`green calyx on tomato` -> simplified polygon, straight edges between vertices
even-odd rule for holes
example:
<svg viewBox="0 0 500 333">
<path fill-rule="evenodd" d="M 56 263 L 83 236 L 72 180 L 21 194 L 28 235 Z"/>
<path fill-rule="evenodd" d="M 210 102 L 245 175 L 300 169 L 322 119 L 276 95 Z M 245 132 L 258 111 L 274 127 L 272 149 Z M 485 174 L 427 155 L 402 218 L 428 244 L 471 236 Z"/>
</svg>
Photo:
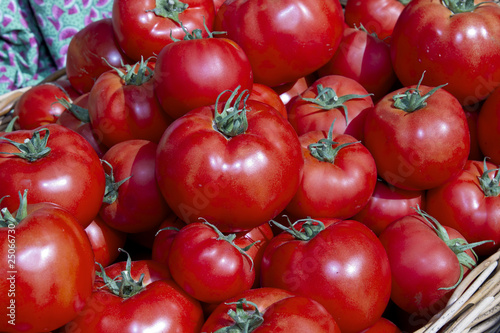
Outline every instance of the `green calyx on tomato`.
<svg viewBox="0 0 500 333">
<path fill-rule="evenodd" d="M 256 304 L 247 300 L 243 298 L 236 302 L 230 303 L 225 303 L 228 305 L 236 304 L 236 310 L 230 309 L 227 313 L 230 318 L 234 320 L 234 324 L 230 326 L 224 327 L 219 329 L 214 333 L 250 333 L 260 326 L 264 321 L 263 315 L 260 312 Z M 256 309 L 252 312 L 244 309 L 245 304 L 247 306 L 252 306 Z"/>
<path fill-rule="evenodd" d="M 90 118 L 88 110 L 82 107 L 72 103 L 67 100 L 62 98 L 57 98 L 57 102 L 61 104 L 79 120 L 83 123 L 90 123 Z"/>
<path fill-rule="evenodd" d="M 41 128 L 43 129 L 36 130 L 31 138 L 26 138 L 23 143 L 19 143 L 5 137 L 0 137 L 0 140 L 4 140 L 13 145 L 21 152 L 15 153 L 0 152 L 0 154 L 11 154 L 19 157 L 31 162 L 35 161 L 46 156 L 51 150 L 51 148 L 47 146 L 48 139 L 50 134 L 48 128 Z M 46 131 L 42 140 L 40 133 L 42 131 Z"/>
<path fill-rule="evenodd" d="M 259 242 L 261 241 L 259 240 L 243 248 L 241 248 L 234 243 L 234 239 L 235 240 L 237 235 L 235 234 L 224 235 L 216 226 L 212 224 L 205 220 L 204 220 L 203 224 L 207 225 L 213 229 L 217 234 L 218 236 L 217 240 L 223 240 L 227 242 L 231 245 L 236 249 L 237 249 L 239 253 L 248 258 L 251 263 L 251 269 L 249 270 L 253 270 L 254 264 L 254 262 L 252 258 L 246 251 L 247 251 L 254 245 Z"/>
<path fill-rule="evenodd" d="M 409 4 L 411 1 L 412 0 L 398 0 L 399 2 L 405 6 Z"/>
<path fill-rule="evenodd" d="M 300 97 L 304 100 L 310 102 L 314 104 L 319 108 L 325 110 L 330 110 L 336 108 L 342 108 L 344 112 L 346 120 L 346 123 L 348 123 L 348 114 L 347 107 L 343 104 L 349 100 L 363 98 L 374 94 L 358 95 L 360 94 L 349 94 L 342 96 L 337 96 L 336 92 L 330 87 L 324 88 L 322 84 L 317 84 L 317 91 L 318 95 L 314 98 L 308 98 Z"/>
<path fill-rule="evenodd" d="M 334 119 L 329 130 L 327 138 L 320 139 L 317 143 L 313 143 L 308 146 L 308 148 L 312 156 L 321 161 L 325 162 L 334 163 L 336 157 L 338 153 L 341 149 L 345 147 L 356 143 L 360 143 L 362 141 L 350 142 L 339 145 L 335 148 L 333 148 L 333 145 L 339 144 L 333 140 L 333 129 L 335 121 Z"/>
<path fill-rule="evenodd" d="M 201 29 L 194 29 L 190 34 L 189 32 L 185 26 L 180 22 L 181 27 L 185 34 L 184 38 L 181 40 L 190 40 L 203 39 L 203 33 Z M 208 38 L 213 38 L 215 34 L 226 34 L 226 32 L 224 31 L 210 31 L 207 26 L 205 20 L 204 16 L 203 18 L 203 23 L 206 33 L 207 31 Z M 172 31 L 170 33 L 170 38 L 175 42 L 181 41 L 180 40 L 174 37 L 173 38 Z"/>
<path fill-rule="evenodd" d="M 250 95 L 247 89 L 238 95 L 239 85 L 234 91 L 228 90 L 223 91 L 216 99 L 214 111 L 214 128 L 216 129 L 228 138 L 236 136 L 245 132 L 248 128 L 248 123 L 246 113 L 246 102 Z M 224 105 L 222 112 L 218 112 L 219 99 L 227 92 L 231 92 L 231 95 Z M 233 103 L 233 98 L 236 98 L 234 104 Z"/>
<path fill-rule="evenodd" d="M 189 6 L 189 5 L 178 0 L 156 0 L 156 7 L 152 10 L 146 10 L 146 12 L 152 12 L 156 15 L 162 17 L 171 19 L 179 24 L 179 14 L 185 11 Z"/>
<path fill-rule="evenodd" d="M 456 14 L 470 12 L 474 11 L 474 9 L 480 5 L 485 2 L 481 2 L 481 3 L 476 5 L 474 4 L 474 0 L 442 0 L 443 4 L 454 14 Z"/>
<path fill-rule="evenodd" d="M 26 188 L 21 196 L 21 192 L 19 192 L 19 198 L 20 204 L 15 217 L 9 212 L 7 208 L 0 209 L 0 227 L 8 227 L 12 225 L 17 226 L 27 215 L 27 194 L 28 190 Z M 9 196 L 5 196 L 0 199 L 0 203 L 4 198 Z"/>
<path fill-rule="evenodd" d="M 128 64 L 121 64 L 124 70 L 113 66 L 104 58 L 102 58 L 111 68 L 115 70 L 119 77 L 124 81 L 125 85 L 134 85 L 139 86 L 145 83 L 151 79 L 153 75 L 153 71 L 148 65 L 149 60 L 153 57 L 144 60 L 141 55 L 141 61 L 136 63 L 132 66 Z"/>
<path fill-rule="evenodd" d="M 485 157 L 484 162 L 483 174 L 479 178 L 478 176 L 480 186 L 482 190 L 486 197 L 496 197 L 500 195 L 500 169 L 496 168 L 497 169 L 487 169 L 486 159 Z M 491 178 L 489 177 L 489 173 L 497 171 L 495 177 Z"/>
<path fill-rule="evenodd" d="M 304 219 L 299 219 L 293 223 L 287 217 L 290 227 L 286 227 L 275 221 L 271 220 L 270 222 L 274 224 L 282 230 L 290 234 L 299 240 L 308 241 L 313 238 L 318 234 L 325 229 L 324 223 L 318 220 L 313 219 L 309 217 Z M 295 228 L 295 225 L 304 221 L 300 229 Z"/>
<path fill-rule="evenodd" d="M 9 122 L 7 126 L 3 132 L 5 133 L 9 133 L 14 131 L 14 127 L 16 122 L 19 118 L 19 116 L 14 116 Z"/>
<path fill-rule="evenodd" d="M 395 95 L 393 97 L 394 103 L 394 107 L 410 113 L 423 108 L 427 105 L 426 100 L 432 95 L 439 89 L 447 85 L 447 83 L 439 86 L 435 87 L 423 96 L 421 96 L 419 88 L 426 72 L 424 71 L 416 87 L 407 89 L 404 93 Z"/>
<path fill-rule="evenodd" d="M 421 210 L 418 205 L 415 210 L 419 215 L 423 217 L 430 227 L 434 230 L 438 237 L 442 239 L 447 245 L 456 255 L 460 265 L 460 277 L 454 286 L 438 288 L 444 290 L 451 290 L 456 288 L 462 280 L 464 275 L 464 266 L 470 269 L 476 266 L 476 261 L 469 256 L 466 252 L 469 249 L 477 260 L 477 256 L 473 248 L 488 242 L 493 242 L 492 240 L 488 240 L 469 244 L 465 239 L 460 238 L 450 239 L 447 231 L 436 219 L 425 212 Z"/>
<path fill-rule="evenodd" d="M 120 186 L 132 177 L 133 176 L 130 176 L 124 179 L 117 182 L 115 181 L 114 176 L 113 169 L 112 165 L 108 162 L 104 160 L 100 161 L 104 163 L 110 168 L 110 173 L 105 173 L 105 177 L 106 181 L 104 197 L 103 198 L 103 202 L 109 204 L 113 204 L 111 203 L 115 202 L 118 197 L 118 190 Z"/>
<path fill-rule="evenodd" d="M 103 266 L 97 262 L 95 263 L 100 266 L 101 272 L 96 271 L 96 275 L 102 278 L 105 284 L 108 288 L 113 294 L 122 298 L 128 298 L 135 295 L 141 291 L 144 287 L 143 281 L 145 276 L 143 272 L 139 278 L 139 280 L 135 281 L 131 275 L 131 258 L 128 252 L 120 248 L 118 250 L 122 252 L 126 253 L 127 257 L 126 266 L 125 270 L 121 272 L 119 276 L 112 278 L 108 277 Z"/>
</svg>

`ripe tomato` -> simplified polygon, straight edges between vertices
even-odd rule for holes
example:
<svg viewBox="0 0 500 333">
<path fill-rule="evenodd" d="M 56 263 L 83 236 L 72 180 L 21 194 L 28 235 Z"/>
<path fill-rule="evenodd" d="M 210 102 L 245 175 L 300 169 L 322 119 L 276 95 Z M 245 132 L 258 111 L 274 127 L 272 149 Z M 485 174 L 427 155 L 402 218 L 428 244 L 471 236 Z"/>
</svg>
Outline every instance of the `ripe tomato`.
<svg viewBox="0 0 500 333">
<path fill-rule="evenodd" d="M 262 83 L 272 87 L 285 83 L 291 82 L 312 73 L 322 66 L 331 58 L 338 47 L 341 39 L 344 25 L 342 7 L 338 0 L 235 0 L 227 1 L 221 5 L 217 13 L 214 26 L 215 30 L 227 32 L 227 37 L 233 40 L 241 46 L 247 55 L 251 63 L 255 82 Z"/>
<path fill-rule="evenodd" d="M 344 76 L 336 75 L 326 75 L 316 80 L 315 82 L 296 98 L 291 100 L 287 105 L 288 117 L 289 121 L 299 135 L 312 131 L 318 130 L 327 132 L 334 121 L 334 133 L 341 134 L 343 133 L 348 134 L 358 139 L 362 138 L 364 116 L 368 109 L 373 107 L 373 100 L 364 87 L 359 83 L 353 79 Z"/>
<path fill-rule="evenodd" d="M 462 171 L 458 175 L 442 185 L 427 191 L 426 210 L 442 224 L 455 229 L 461 233 L 468 242 L 477 242 L 488 240 L 495 241 L 481 245 L 475 249 L 478 255 L 485 256 L 491 255 L 500 248 L 500 222 L 500 191 L 498 165 L 486 161 L 482 162 L 469 160 Z"/>
<path fill-rule="evenodd" d="M 58 124 L 49 124 L 42 128 L 31 130 L 20 130 L 9 133 L 0 138 L 0 151 L 7 154 L 0 154 L 0 197 L 11 195 L 1 202 L 1 206 L 13 210 L 17 204 L 15 197 L 18 192 L 27 188 L 30 203 L 47 202 L 53 202 L 65 208 L 78 219 L 81 225 L 85 228 L 93 221 L 101 206 L 105 188 L 105 174 L 99 158 L 90 144 L 80 135 Z M 20 149 L 29 150 L 27 154 L 20 153 Z M 23 148 L 23 144 L 32 148 Z M 17 149 L 16 145 L 22 145 Z"/>
<path fill-rule="evenodd" d="M 496 164 L 500 164 L 500 144 L 498 138 L 498 133 L 500 133 L 500 88 L 496 88 L 482 105 L 478 115 L 477 116 L 477 137 L 479 146 L 482 153 L 489 158 L 492 163 Z"/>
<path fill-rule="evenodd" d="M 151 255 L 152 259 L 167 266 L 168 266 L 168 257 L 170 250 L 171 244 L 173 240 L 177 234 L 179 230 L 186 226 L 186 223 L 177 217 L 175 214 L 171 213 L 167 217 L 160 225 L 153 241 L 152 246 L 152 253 Z"/>
<path fill-rule="evenodd" d="M 391 274 L 387 255 L 382 245 L 376 236 L 370 229 L 359 222 L 352 220 L 322 219 L 309 220 L 300 220 L 292 227 L 273 238 L 266 248 L 261 267 L 261 286 L 267 287 L 281 288 L 315 300 L 322 304 L 333 317 L 343 333 L 356 333 L 373 325 L 382 315 L 388 303 L 391 290 Z"/>
<path fill-rule="evenodd" d="M 91 245 L 83 228 L 71 213 L 59 206 L 51 203 L 27 203 L 25 190 L 24 195 L 19 194 L 20 204 L 17 213 L 12 211 L 13 217 L 3 208 L 0 214 L 0 254 L 4 259 L 0 264 L 2 275 L 0 282 L 0 303 L 5 317 L 0 322 L 0 332 L 22 332 L 33 333 L 46 332 L 56 329 L 74 318 L 84 307 L 91 294 L 94 281 L 94 257 Z"/>
<path fill-rule="evenodd" d="M 500 85 L 500 42 L 500 29 L 500 5 L 494 2 L 450 0 L 444 1 L 422 0 L 413 0 L 402 11 L 393 31 L 391 43 L 391 56 L 396 75 L 404 86 L 415 85 L 423 71 L 427 71 L 423 84 L 429 86 L 436 86 L 444 83 L 448 83 L 445 89 L 457 98 L 460 104 L 465 105 L 474 104 L 486 98 L 490 92 Z"/>
<path fill-rule="evenodd" d="M 372 195 L 377 179 L 377 172 L 375 162 L 369 151 L 358 141 L 348 134 L 335 135 L 331 132 L 333 128 L 333 123 L 329 132 L 317 131 L 308 132 L 299 137 L 304 158 L 304 166 L 299 188 L 285 209 L 297 218 L 304 218 L 309 216 L 345 219 L 350 218 L 360 211 L 365 206 Z"/>
<path fill-rule="evenodd" d="M 145 59 L 158 54 L 165 45 L 173 42 L 172 38 L 181 39 L 185 36 L 181 24 L 189 31 L 196 29 L 204 30 L 204 23 L 211 31 L 215 15 L 214 2 L 210 0 L 157 1 L 153 0 L 117 0 L 113 2 L 112 15 L 112 22 L 117 41 L 124 52 L 134 61 L 140 61 L 142 56 Z"/>
<path fill-rule="evenodd" d="M 470 136 L 466 118 L 462 107 L 456 98 L 445 90 L 438 87 L 422 86 L 418 85 L 399 89 L 387 95 L 376 104 L 372 111 L 366 113 L 364 125 L 364 143 L 375 159 L 379 176 L 392 185 L 398 187 L 409 190 L 425 190 L 441 185 L 459 172 L 464 166 L 470 152 Z"/>
<path fill-rule="evenodd" d="M 164 47 L 158 55 L 153 79 L 155 92 L 165 112 L 174 119 L 178 118 L 193 109 L 200 107 L 214 104 L 220 93 L 226 90 L 233 90 L 240 86 L 242 90 L 252 90 L 253 76 L 251 65 L 243 49 L 232 40 L 225 38 L 214 38 L 199 38 L 177 41 Z"/>
<path fill-rule="evenodd" d="M 288 117 L 286 107 L 280 96 L 276 91 L 269 87 L 263 84 L 258 83 L 254 83 L 252 87 L 251 93 L 248 100 L 254 100 L 262 102 L 268 104 L 276 109 L 285 119 Z"/>
<path fill-rule="evenodd" d="M 372 326 L 360 332 L 361 333 L 401 333 L 401 330 L 391 321 L 383 317 L 382 317 Z"/>
<path fill-rule="evenodd" d="M 113 263 L 119 257 L 119 249 L 125 245 L 127 234 L 109 227 L 98 215 L 96 217 L 85 229 L 86 232 L 91 244 L 94 255 L 94 261 L 105 267 Z M 100 268 L 96 263 L 96 269 Z"/>
<path fill-rule="evenodd" d="M 187 223 L 197 222 L 201 216 L 214 224 L 223 232 L 237 232 L 251 229 L 268 221 L 282 211 L 291 199 L 297 189 L 303 164 L 302 154 L 297 134 L 286 120 L 273 107 L 260 102 L 249 100 L 245 103 L 241 101 L 241 94 L 233 106 L 231 99 L 227 101 L 222 112 L 220 104 L 195 109 L 174 121 L 165 132 L 158 146 L 156 165 L 156 173 L 160 188 L 168 204 L 175 213 Z M 225 117 L 238 113 L 235 117 Z"/>
</svg>

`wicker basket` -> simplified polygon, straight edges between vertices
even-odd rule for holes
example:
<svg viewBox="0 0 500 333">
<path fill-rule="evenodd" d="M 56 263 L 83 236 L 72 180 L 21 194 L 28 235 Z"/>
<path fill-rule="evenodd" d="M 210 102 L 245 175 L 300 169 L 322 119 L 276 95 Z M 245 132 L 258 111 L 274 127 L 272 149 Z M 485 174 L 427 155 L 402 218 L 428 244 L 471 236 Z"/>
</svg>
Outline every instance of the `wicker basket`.
<svg viewBox="0 0 500 333">
<path fill-rule="evenodd" d="M 496 333 L 500 332 L 500 250 L 481 262 L 464 279 L 454 292 L 445 308 L 437 314 L 423 327 L 413 333 Z M 25 92 L 31 87 L 25 87 L 0 96 L 0 131 L 4 131 L 12 117 L 12 113 L 15 102 Z M 40 83 L 51 82 L 65 78 L 65 70 L 63 69 L 54 73 Z"/>
</svg>

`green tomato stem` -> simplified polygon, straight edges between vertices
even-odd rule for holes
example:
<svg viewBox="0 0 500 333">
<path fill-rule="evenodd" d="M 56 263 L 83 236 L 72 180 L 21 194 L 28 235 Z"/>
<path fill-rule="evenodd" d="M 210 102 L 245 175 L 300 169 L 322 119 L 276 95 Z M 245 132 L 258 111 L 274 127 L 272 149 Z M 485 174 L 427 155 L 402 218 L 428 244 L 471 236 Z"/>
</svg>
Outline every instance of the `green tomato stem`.
<svg viewBox="0 0 500 333">
<path fill-rule="evenodd" d="M 0 152 L 0 154 L 11 154 L 17 156 L 26 160 L 29 162 L 33 162 L 46 156 L 50 153 L 51 149 L 47 144 L 50 132 L 47 128 L 42 128 L 34 132 L 32 137 L 25 139 L 23 143 L 19 143 L 5 137 L 0 137 L 0 140 L 4 140 L 13 145 L 21 152 L 15 153 Z M 40 132 L 45 131 L 44 139 L 41 139 Z"/>
</svg>

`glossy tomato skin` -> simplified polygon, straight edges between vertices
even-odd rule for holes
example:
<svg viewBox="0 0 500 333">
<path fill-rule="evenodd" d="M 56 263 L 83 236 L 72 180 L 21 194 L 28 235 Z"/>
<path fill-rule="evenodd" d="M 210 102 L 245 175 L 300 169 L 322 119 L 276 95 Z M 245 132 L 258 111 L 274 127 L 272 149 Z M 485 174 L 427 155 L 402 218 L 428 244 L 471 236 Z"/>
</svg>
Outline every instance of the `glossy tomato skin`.
<svg viewBox="0 0 500 333">
<path fill-rule="evenodd" d="M 404 93 L 408 88 L 401 88 L 387 95 L 377 103 L 371 112 L 366 113 L 364 124 L 364 135 L 363 142 L 372 154 L 376 162 L 379 176 L 392 185 L 398 187 L 409 190 L 424 190 L 439 186 L 458 173 L 464 166 L 470 152 L 470 135 L 464 111 L 456 98 L 443 89 L 439 89 L 426 100 L 427 106 L 412 112 L 408 112 L 394 107 L 393 96 Z M 422 97 L 433 88 L 426 86 L 420 86 Z"/>
<path fill-rule="evenodd" d="M 148 140 L 157 143 L 165 130 L 173 120 L 168 115 L 164 113 L 160 104 L 154 93 L 152 78 L 139 85 L 125 83 L 115 70 L 109 70 L 99 76 L 90 92 L 88 105 L 90 120 L 93 129 L 101 135 L 103 143 L 108 147 L 127 140 L 138 139 Z"/>
<path fill-rule="evenodd" d="M 261 286 L 280 288 L 314 299 L 323 305 L 334 318 L 343 333 L 358 332 L 374 324 L 382 315 L 388 303 L 391 290 L 391 282 L 389 261 L 382 245 L 374 233 L 359 222 L 353 220 L 321 219 L 326 228 L 308 241 L 297 240 L 285 231 L 273 238 L 266 248 L 261 267 Z"/>
<path fill-rule="evenodd" d="M 389 45 L 377 37 L 370 34 L 362 30 L 348 27 L 344 29 L 343 36 L 337 51 L 327 64 L 320 68 L 317 73 L 321 76 L 330 75 L 339 75 L 348 77 L 353 79 L 360 83 L 368 92 L 373 94 L 372 99 L 377 101 L 388 93 L 395 84 L 397 79 L 392 66 Z"/>
<path fill-rule="evenodd" d="M 225 90 L 233 90 L 240 86 L 241 91 L 246 90 L 252 91 L 253 75 L 251 66 L 247 56 L 241 47 L 232 40 L 225 38 L 202 38 L 204 39 L 183 40 L 166 45 L 158 55 L 153 79 L 154 83 L 154 89 L 163 109 L 171 118 L 176 119 L 193 109 L 214 104 L 218 96 Z"/>
<path fill-rule="evenodd" d="M 17 193 L 28 188 L 28 201 L 32 203 L 43 202 L 53 202 L 69 210 L 79 221 L 84 228 L 92 222 L 100 209 L 105 189 L 105 174 L 99 158 L 90 144 L 80 135 L 58 124 L 49 124 L 43 127 L 49 130 L 49 136 L 47 146 L 52 149 L 47 155 L 33 162 L 18 157 L 11 154 L 19 151 L 15 146 L 3 140 L 0 141 L 0 151 L 10 153 L 0 155 L 0 197 L 10 195 L 1 202 L 1 206 L 13 211 L 17 206 Z M 23 142 L 27 138 L 31 138 L 34 132 L 43 128 L 42 127 L 32 130 L 18 130 L 3 136 L 17 142 Z M 45 131 L 41 129 L 40 136 L 44 137 Z"/>
<path fill-rule="evenodd" d="M 168 266 L 168 257 L 171 245 L 173 240 L 177 234 L 179 230 L 186 226 L 186 223 L 177 217 L 175 214 L 171 213 L 167 217 L 160 225 L 152 243 L 152 249 L 151 258 L 156 261 Z"/>
<path fill-rule="evenodd" d="M 423 81 L 423 85 L 436 86 L 446 83 L 449 84 L 443 88 L 453 94 L 463 106 L 474 104 L 486 98 L 491 91 L 500 84 L 500 44 L 496 41 L 500 40 L 500 32 L 498 28 L 500 21 L 500 6 L 496 3 L 483 3 L 470 12 L 454 14 L 441 2 L 429 0 L 413 0 L 403 10 L 394 28 L 391 44 L 391 56 L 396 74 L 403 85 L 407 86 L 417 83 L 423 71 L 427 71 Z M 477 4 L 481 1 L 473 1 Z"/>
<path fill-rule="evenodd" d="M 369 227 L 377 236 L 392 222 L 407 215 L 411 215 L 415 213 L 414 208 L 418 206 L 425 211 L 425 191 L 421 190 L 415 191 L 404 190 L 388 184 L 381 179 L 378 178 L 373 192 L 368 202 L 357 214 L 353 216 L 353 219 L 362 223 Z"/>
<path fill-rule="evenodd" d="M 222 302 L 252 287 L 255 279 L 255 273 L 250 258 L 241 253 L 227 241 L 219 238 L 218 234 L 213 227 L 201 222 L 194 222 L 181 229 L 174 238 L 171 245 L 168 258 L 168 266 L 173 278 L 180 287 L 197 300 L 207 303 L 215 303 Z"/>
<path fill-rule="evenodd" d="M 343 13 L 339 0 L 316 0 L 312 1 L 282 0 L 278 1 L 262 0 L 253 1 L 233 0 L 222 4 L 215 18 L 215 31 L 227 31 L 227 37 L 233 40 L 241 46 L 248 56 L 253 70 L 255 82 L 262 83 L 272 87 L 294 81 L 313 72 L 326 63 L 333 55 L 339 45 L 343 30 Z M 255 30 L 256 26 L 265 28 Z"/>
<path fill-rule="evenodd" d="M 158 1 L 152 0 L 118 0 L 113 2 L 112 15 L 113 28 L 116 36 L 117 42 L 127 55 L 134 61 L 141 61 L 141 56 L 145 59 L 155 55 L 158 55 L 164 46 L 174 41 L 171 37 L 178 39 L 183 39 L 185 33 L 180 24 L 169 18 L 156 15 L 153 11 Z M 208 30 L 212 31 L 215 14 L 214 3 L 212 0 L 183 0 L 182 2 L 188 5 L 187 9 L 179 13 L 178 19 L 186 29 L 190 32 L 195 29 L 200 29 L 206 37 L 204 21 Z"/>
<path fill-rule="evenodd" d="M 500 196 L 487 196 L 483 191 L 480 184 L 479 179 L 483 174 L 485 170 L 483 161 L 475 161 L 469 160 L 462 171 L 455 177 L 441 186 L 431 189 L 427 191 L 426 208 L 427 212 L 436 218 L 442 224 L 455 229 L 461 233 L 469 243 L 478 242 L 493 239 L 494 243 L 489 242 L 475 248 L 477 254 L 483 256 L 488 256 L 494 253 L 500 246 Z M 498 165 L 486 161 L 486 168 L 490 170 L 498 169 Z M 495 177 L 496 171 L 491 171 L 488 176 L 491 179 Z"/>
<path fill-rule="evenodd" d="M 75 218 L 66 210 L 52 203 L 42 203 L 32 204 L 28 202 L 28 215 L 16 227 L 0 227 L 0 252 L 5 260 L 1 263 L 2 275 L 0 282 L 0 291 L 6 296 L 0 297 L 0 304 L 4 310 L 14 301 L 14 312 L 12 317 L 7 316 L 0 324 L 0 331 L 5 332 L 25 332 L 36 333 L 54 330 L 71 320 L 83 309 L 92 292 L 94 280 L 94 257 L 90 243 L 84 230 Z M 14 319 L 15 325 L 8 324 L 9 319 Z M 16 246 L 12 253 L 12 244 Z"/>
<path fill-rule="evenodd" d="M 129 178 L 119 186 L 116 192 L 116 199 L 111 203 L 104 202 L 100 209 L 99 214 L 106 223 L 113 228 L 128 233 L 144 232 L 155 228 L 166 218 L 171 211 L 164 199 L 158 186 L 155 174 L 155 166 L 157 143 L 145 140 L 126 140 L 111 147 L 102 158 L 111 165 L 115 183 Z M 111 171 L 108 165 L 103 165 L 108 175 Z"/>
<path fill-rule="evenodd" d="M 383 317 L 382 316 L 375 324 L 369 328 L 360 332 L 361 333 L 401 333 L 401 330 L 391 321 Z"/>
<path fill-rule="evenodd" d="M 297 135 L 289 123 L 270 106 L 260 102 L 247 100 L 247 108 L 248 128 L 246 132 L 228 139 L 212 127 L 214 115 L 214 106 L 199 108 L 174 121 L 165 132 L 158 146 L 156 166 L 156 174 L 161 191 L 172 210 L 187 223 L 197 222 L 201 216 L 214 224 L 223 232 L 237 232 L 251 229 L 268 221 L 282 211 L 291 199 L 297 189 L 303 164 L 302 154 Z"/>
<path fill-rule="evenodd" d="M 254 83 L 252 87 L 251 93 L 249 97 L 250 100 L 256 100 L 268 104 L 273 107 L 286 119 L 288 118 L 286 107 L 279 94 L 274 90 L 272 88 L 260 83 Z"/>
<path fill-rule="evenodd" d="M 109 227 L 98 215 L 85 229 L 86 232 L 91 244 L 94 255 L 94 261 L 105 267 L 113 263 L 119 257 L 119 248 L 123 248 L 125 244 L 127 235 L 122 232 Z M 96 270 L 100 267 L 96 264 Z"/>
<path fill-rule="evenodd" d="M 334 123 L 333 132 L 340 134 L 348 134 L 359 140 L 362 138 L 364 116 L 374 104 L 372 98 L 363 86 L 353 79 L 339 75 L 327 75 L 319 78 L 298 97 L 290 101 L 287 105 L 288 117 L 289 121 L 299 135 L 312 131 L 318 130 L 328 132 L 333 121 Z M 331 88 L 338 97 L 351 94 L 366 95 L 365 97 L 352 99 L 343 103 L 347 109 L 347 119 L 343 108 L 339 107 L 331 109 L 322 109 L 316 104 L 312 102 L 304 100 L 303 98 L 310 98 L 315 99 L 318 95 L 318 85 L 321 85 L 325 88 Z"/>
<path fill-rule="evenodd" d="M 456 255 L 436 233 L 422 216 L 414 214 L 402 218 L 395 221 L 384 230 L 379 237 L 388 255 L 391 267 L 392 283 L 391 300 L 400 308 L 408 313 L 428 313 L 435 314 L 445 306 L 453 290 L 438 289 L 453 287 L 460 277 L 460 264 Z M 450 239 L 465 238 L 459 232 L 451 228 L 444 226 Z M 464 266 L 464 273 L 469 270 Z M 467 253 L 473 258 L 472 252 Z"/>
<path fill-rule="evenodd" d="M 358 27 L 362 24 L 366 28 L 369 33 L 374 33 L 382 40 L 389 44 L 391 40 L 391 36 L 396 22 L 405 7 L 401 0 L 352 0 L 347 3 L 345 7 L 345 21 L 351 28 Z"/>
<path fill-rule="evenodd" d="M 105 18 L 93 22 L 89 24 L 73 36 L 68 47 L 66 66 L 66 71 L 68 79 L 75 90 L 82 94 L 90 91 L 96 79 L 103 73 L 109 70 L 109 64 L 118 67 L 123 63 L 130 63 L 131 61 L 123 52 L 117 43 L 115 35 L 113 30 L 111 18 Z M 102 59 L 106 59 L 108 63 Z"/>
<path fill-rule="evenodd" d="M 17 124 L 20 129 L 30 130 L 50 123 L 55 123 L 60 115 L 65 111 L 65 107 L 57 101 L 59 99 L 63 99 L 70 101 L 71 99 L 61 87 L 53 83 L 44 83 L 33 87 L 21 95 L 14 107 L 13 117 L 18 116 Z"/>
<path fill-rule="evenodd" d="M 328 134 L 322 131 L 314 131 L 303 134 L 299 138 L 304 158 L 304 167 L 299 187 L 293 198 L 285 209 L 297 218 L 304 218 L 311 216 L 345 219 L 350 218 L 360 211 L 366 204 L 372 195 L 377 179 L 377 172 L 375 162 L 368 149 L 351 136 L 346 134 L 335 135 L 331 138 L 337 143 L 331 147 L 335 148 L 343 144 L 349 144 L 339 150 L 333 162 L 319 160 L 311 154 L 309 146 L 327 138 Z"/>
<path fill-rule="evenodd" d="M 477 117 L 477 138 L 479 147 L 482 153 L 489 158 L 489 161 L 496 164 L 500 164 L 500 145 L 498 141 L 498 134 L 500 130 L 500 88 L 496 88 L 485 101 L 481 108 Z"/>
</svg>

